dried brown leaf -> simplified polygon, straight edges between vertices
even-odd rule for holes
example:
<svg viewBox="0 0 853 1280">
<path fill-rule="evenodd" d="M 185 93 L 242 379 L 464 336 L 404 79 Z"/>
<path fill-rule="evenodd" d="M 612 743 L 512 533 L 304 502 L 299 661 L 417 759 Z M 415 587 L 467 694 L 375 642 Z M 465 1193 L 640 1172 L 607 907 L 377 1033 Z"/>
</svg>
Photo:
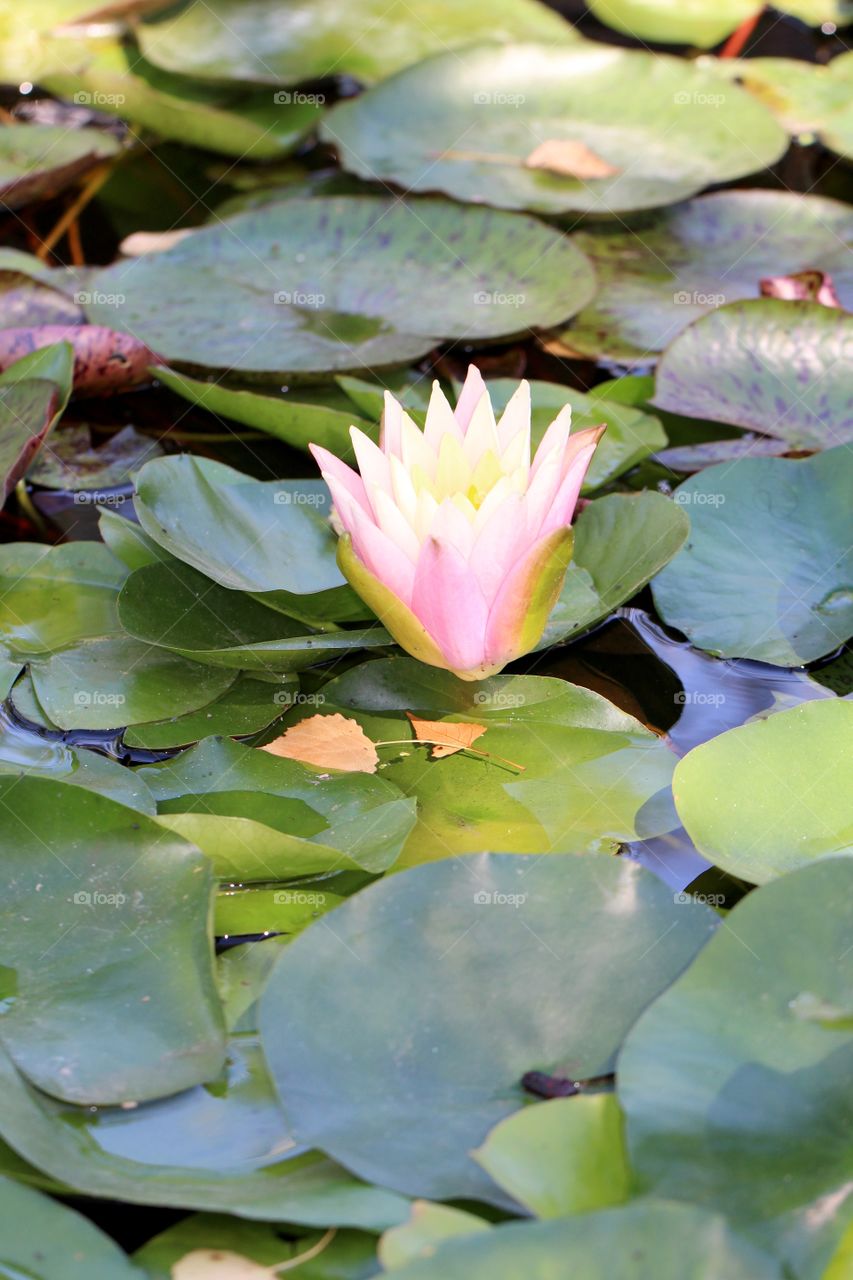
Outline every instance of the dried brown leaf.
<svg viewBox="0 0 853 1280">
<path fill-rule="evenodd" d="M 538 145 L 526 158 L 525 167 L 532 169 L 543 169 L 556 174 L 581 180 L 602 179 L 616 174 L 621 171 L 609 163 L 581 141 L 558 139 L 549 139 Z"/>
<path fill-rule="evenodd" d="M 452 755 L 461 750 L 471 747 L 472 743 L 486 732 L 486 726 L 473 723 L 459 723 L 437 722 L 419 718 L 407 710 L 406 714 L 411 724 L 416 740 L 432 746 L 430 759 L 439 759 Z"/>
<path fill-rule="evenodd" d="M 283 735 L 261 748 L 276 756 L 295 760 L 322 768 L 375 773 L 380 759 L 374 745 L 357 722 L 338 713 L 328 715 L 318 714 L 310 717 L 289 728 Z"/>
</svg>

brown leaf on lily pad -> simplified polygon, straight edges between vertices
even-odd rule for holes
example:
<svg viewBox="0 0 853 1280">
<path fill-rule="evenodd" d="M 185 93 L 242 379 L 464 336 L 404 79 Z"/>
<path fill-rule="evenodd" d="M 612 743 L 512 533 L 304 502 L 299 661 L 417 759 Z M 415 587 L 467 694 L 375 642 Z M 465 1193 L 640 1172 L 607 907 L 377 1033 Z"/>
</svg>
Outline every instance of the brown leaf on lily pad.
<svg viewBox="0 0 853 1280">
<path fill-rule="evenodd" d="M 549 139 L 539 144 L 526 158 L 525 167 L 531 169 L 542 169 L 556 174 L 581 180 L 600 179 L 610 177 L 620 172 L 618 168 L 612 165 L 581 141 L 560 139 Z"/>
<path fill-rule="evenodd" d="M 89 396 L 111 395 L 152 379 L 147 367 L 162 362 L 144 343 L 129 334 L 114 331 L 103 326 L 84 324 L 70 324 L 0 329 L 0 370 L 4 370 L 23 356 L 54 343 L 66 341 L 72 345 L 75 357 L 73 385 L 76 393 Z"/>
<path fill-rule="evenodd" d="M 817 270 L 805 270 L 790 275 L 762 278 L 759 283 L 761 296 L 784 300 L 813 301 L 832 308 L 841 308 L 832 277 L 827 273 Z"/>
<path fill-rule="evenodd" d="M 172 1280 L 274 1280 L 281 1274 L 279 1269 L 265 1266 L 231 1251 L 216 1249 L 199 1249 L 191 1251 L 172 1265 L 171 1272 Z"/>
<path fill-rule="evenodd" d="M 412 726 L 416 741 L 432 746 L 430 759 L 439 759 L 449 756 L 467 748 L 486 731 L 486 726 L 473 723 L 460 723 L 438 722 L 423 719 L 407 711 L 406 714 Z"/>
<path fill-rule="evenodd" d="M 328 715 L 318 714 L 310 717 L 289 728 L 282 736 L 260 748 L 279 757 L 296 760 L 320 768 L 375 773 L 380 759 L 374 745 L 357 722 L 338 713 Z"/>
</svg>

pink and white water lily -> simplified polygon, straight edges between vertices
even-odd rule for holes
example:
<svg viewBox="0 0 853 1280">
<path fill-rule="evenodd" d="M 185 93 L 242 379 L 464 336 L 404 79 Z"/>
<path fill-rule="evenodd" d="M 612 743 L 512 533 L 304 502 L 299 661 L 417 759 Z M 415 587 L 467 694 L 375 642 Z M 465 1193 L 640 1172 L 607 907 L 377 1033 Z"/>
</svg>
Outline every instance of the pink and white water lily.
<svg viewBox="0 0 853 1280">
<path fill-rule="evenodd" d="M 551 423 L 531 461 L 531 409 L 529 384 L 522 380 L 497 423 L 486 386 L 477 368 L 471 366 L 454 411 L 435 381 L 423 432 L 390 393 L 386 393 L 379 446 L 356 427 L 350 428 L 358 472 L 321 446 L 310 446 L 329 488 L 343 533 L 338 545 L 338 560 L 344 576 L 403 648 L 425 663 L 451 671 L 467 681 L 485 678 L 536 646 L 561 589 L 572 551 L 572 521 L 584 478 L 604 426 L 571 433 L 571 409 L 566 405 Z"/>
</svg>

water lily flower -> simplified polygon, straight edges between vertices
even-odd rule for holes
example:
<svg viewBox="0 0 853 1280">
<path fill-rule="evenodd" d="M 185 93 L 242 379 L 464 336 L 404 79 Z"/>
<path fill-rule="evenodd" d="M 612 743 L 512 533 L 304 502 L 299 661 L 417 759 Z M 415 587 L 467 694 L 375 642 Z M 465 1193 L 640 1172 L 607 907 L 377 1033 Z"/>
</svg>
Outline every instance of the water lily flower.
<svg viewBox="0 0 853 1280">
<path fill-rule="evenodd" d="M 358 473 L 320 445 L 309 446 L 331 491 L 338 521 L 345 531 L 338 544 L 338 564 L 351 585 L 405 650 L 425 663 L 449 670 L 466 681 L 485 678 L 536 646 L 561 589 L 573 546 L 571 523 L 584 477 L 604 426 L 570 434 L 571 410 L 566 405 L 548 428 L 531 463 L 530 452 L 530 394 L 528 382 L 522 381 L 497 424 L 480 371 L 471 366 L 454 412 L 435 381 L 423 432 L 388 392 L 378 447 L 357 427 L 350 428 Z"/>
</svg>

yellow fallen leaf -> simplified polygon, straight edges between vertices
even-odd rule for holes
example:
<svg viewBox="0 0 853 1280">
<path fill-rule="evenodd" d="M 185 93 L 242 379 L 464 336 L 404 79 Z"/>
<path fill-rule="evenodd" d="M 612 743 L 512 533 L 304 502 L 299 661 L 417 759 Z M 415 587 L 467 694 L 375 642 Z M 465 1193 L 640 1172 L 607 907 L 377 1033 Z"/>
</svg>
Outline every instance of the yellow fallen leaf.
<svg viewBox="0 0 853 1280">
<path fill-rule="evenodd" d="M 376 748 L 356 721 L 337 713 L 328 715 L 317 714 L 306 719 L 288 729 L 283 735 L 261 748 L 274 755 L 329 769 L 375 773 L 379 762 Z"/>
<path fill-rule="evenodd" d="M 556 174 L 582 180 L 599 179 L 612 176 L 620 171 L 582 142 L 572 140 L 552 139 L 540 143 L 525 159 L 525 167 L 532 169 L 543 169 Z"/>
<path fill-rule="evenodd" d="M 406 714 L 411 724 L 417 741 L 432 745 L 430 759 L 444 758 L 468 747 L 486 731 L 486 726 L 478 724 L 438 722 L 422 719 L 407 711 Z"/>
<path fill-rule="evenodd" d="M 278 1268 L 269 1268 L 243 1256 L 229 1251 L 214 1249 L 198 1249 L 187 1254 L 172 1266 L 171 1272 L 172 1280 L 278 1280 L 279 1272 Z"/>
</svg>

